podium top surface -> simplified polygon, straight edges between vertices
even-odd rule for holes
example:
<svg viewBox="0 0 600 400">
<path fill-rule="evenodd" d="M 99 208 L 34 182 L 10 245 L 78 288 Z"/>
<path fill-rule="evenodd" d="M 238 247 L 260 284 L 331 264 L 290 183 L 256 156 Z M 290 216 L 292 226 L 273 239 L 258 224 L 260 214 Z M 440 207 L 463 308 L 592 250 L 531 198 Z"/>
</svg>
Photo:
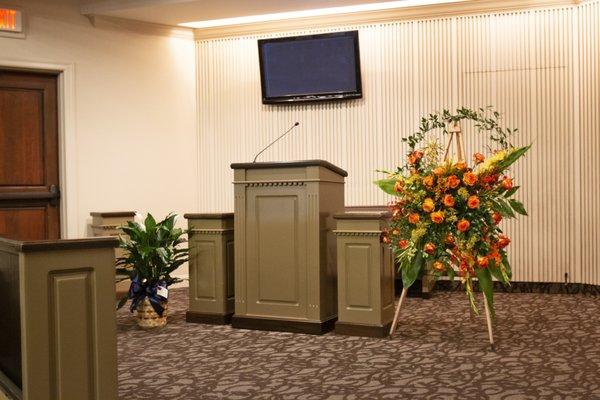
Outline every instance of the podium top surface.
<svg viewBox="0 0 600 400">
<path fill-rule="evenodd" d="M 348 177 L 348 173 L 344 170 L 324 160 L 302 160 L 298 161 L 287 161 L 267 162 L 231 163 L 231 169 L 259 169 L 282 168 L 306 167 L 311 166 L 318 166 L 326 168 L 344 177 Z"/>
</svg>

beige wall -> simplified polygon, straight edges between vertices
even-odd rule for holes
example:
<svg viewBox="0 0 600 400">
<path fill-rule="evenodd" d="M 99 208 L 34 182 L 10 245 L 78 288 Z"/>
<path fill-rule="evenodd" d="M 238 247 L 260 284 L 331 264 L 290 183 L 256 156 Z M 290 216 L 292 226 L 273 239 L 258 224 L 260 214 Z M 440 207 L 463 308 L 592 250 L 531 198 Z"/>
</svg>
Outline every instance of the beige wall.
<svg viewBox="0 0 600 400">
<path fill-rule="evenodd" d="M 67 157 L 76 160 L 76 171 L 72 168 L 66 173 L 74 178 L 67 202 L 77 209 L 69 236 L 74 237 L 88 235 L 89 211 L 137 210 L 163 216 L 171 210 L 180 214 L 196 211 L 198 190 L 197 182 L 195 100 L 195 65 L 194 42 L 188 39 L 142 34 L 116 29 L 94 28 L 86 18 L 79 15 L 79 0 L 4 0 L 2 4 L 22 7 L 27 17 L 27 36 L 25 40 L 0 38 L 0 62 L 19 61 L 64 64 L 74 64 L 74 100 L 75 148 Z M 181 226 L 186 225 L 182 217 Z"/>
<path fill-rule="evenodd" d="M 419 116 L 432 110 L 463 105 L 475 107 L 491 105 L 504 112 L 507 126 L 521 128 L 516 144 L 535 143 L 532 152 L 513 172 L 524 188 L 520 195 L 528 207 L 531 216 L 505 226 L 514 239 L 511 254 L 516 280 L 562 282 L 567 272 L 571 282 L 600 283 L 594 252 L 599 243 L 593 229 L 600 224 L 597 195 L 600 181 L 598 161 L 600 126 L 599 47 L 600 3 L 594 0 L 575 6 L 486 15 L 464 16 L 336 28 L 332 30 L 359 29 L 364 98 L 356 101 L 292 106 L 267 106 L 261 104 L 257 41 L 266 34 L 198 41 L 200 182 L 207 186 L 199 188 L 200 206 L 203 211 L 233 210 L 233 192 L 231 162 L 250 161 L 255 153 L 295 121 L 302 123 L 293 134 L 263 154 L 261 160 L 325 159 L 348 170 L 346 205 L 372 205 L 385 203 L 388 199 L 370 183 L 378 177 L 376 168 L 392 168 L 405 156 L 406 148 L 400 139 L 416 129 Z M 483 144 L 479 141 L 466 139 L 469 154 Z M 298 32 L 283 32 L 273 36 L 319 32 L 307 30 Z"/>
</svg>

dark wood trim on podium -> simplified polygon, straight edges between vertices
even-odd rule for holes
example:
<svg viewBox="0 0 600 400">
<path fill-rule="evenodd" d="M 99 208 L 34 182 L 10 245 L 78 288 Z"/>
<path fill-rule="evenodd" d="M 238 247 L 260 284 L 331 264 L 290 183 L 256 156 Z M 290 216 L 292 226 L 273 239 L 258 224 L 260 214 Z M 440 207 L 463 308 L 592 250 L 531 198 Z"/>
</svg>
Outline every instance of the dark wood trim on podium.
<svg viewBox="0 0 600 400">
<path fill-rule="evenodd" d="M 338 334 L 352 336 L 370 337 L 381 338 L 388 337 L 391 325 L 391 322 L 381 326 L 367 325 L 352 323 L 348 323 L 337 321 L 335 325 L 335 333 Z"/>
<path fill-rule="evenodd" d="M 297 320 L 276 319 L 271 317 L 270 318 L 241 316 L 233 315 L 230 325 L 234 328 L 255 330 L 272 331 L 286 332 L 321 335 L 330 332 L 335 328 L 337 316 L 321 322 L 317 322 Z"/>
<path fill-rule="evenodd" d="M 343 177 L 347 177 L 348 173 L 344 170 L 324 160 L 320 160 L 307 160 L 283 162 L 272 162 L 238 163 L 231 163 L 231 169 L 262 169 L 285 168 L 301 168 L 314 166 L 323 167 Z"/>
<path fill-rule="evenodd" d="M 186 322 L 191 323 L 195 323 L 217 325 L 226 325 L 230 324 L 232 319 L 233 313 L 226 314 L 210 313 L 206 313 L 194 311 L 186 311 Z"/>
</svg>

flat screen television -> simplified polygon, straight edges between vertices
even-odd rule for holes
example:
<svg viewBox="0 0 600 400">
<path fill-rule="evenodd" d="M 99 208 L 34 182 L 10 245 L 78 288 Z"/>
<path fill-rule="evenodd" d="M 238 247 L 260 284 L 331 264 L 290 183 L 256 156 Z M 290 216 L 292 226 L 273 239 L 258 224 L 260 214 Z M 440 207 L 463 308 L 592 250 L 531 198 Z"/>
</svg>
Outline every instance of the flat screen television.
<svg viewBox="0 0 600 400">
<path fill-rule="evenodd" d="M 362 97 L 358 31 L 349 31 L 312 35 L 258 40 L 262 93 L 262 101 L 267 104 L 312 101 L 320 101 L 340 99 L 353 99 Z"/>
</svg>

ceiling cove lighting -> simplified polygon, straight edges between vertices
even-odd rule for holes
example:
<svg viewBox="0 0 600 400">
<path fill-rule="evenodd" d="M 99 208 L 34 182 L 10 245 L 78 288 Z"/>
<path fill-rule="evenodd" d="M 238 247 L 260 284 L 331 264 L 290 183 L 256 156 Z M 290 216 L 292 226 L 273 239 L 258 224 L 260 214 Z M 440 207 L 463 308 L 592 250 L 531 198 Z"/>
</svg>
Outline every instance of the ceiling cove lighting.
<svg viewBox="0 0 600 400">
<path fill-rule="evenodd" d="M 234 25 L 239 25 L 257 23 L 313 17 L 364 12 L 405 8 L 418 6 L 465 2 L 466 0 L 401 0 L 376 3 L 314 9 L 286 12 L 268 14 L 244 16 L 238 17 L 219 19 L 182 23 L 178 24 L 185 27 L 201 29 Z"/>
</svg>

